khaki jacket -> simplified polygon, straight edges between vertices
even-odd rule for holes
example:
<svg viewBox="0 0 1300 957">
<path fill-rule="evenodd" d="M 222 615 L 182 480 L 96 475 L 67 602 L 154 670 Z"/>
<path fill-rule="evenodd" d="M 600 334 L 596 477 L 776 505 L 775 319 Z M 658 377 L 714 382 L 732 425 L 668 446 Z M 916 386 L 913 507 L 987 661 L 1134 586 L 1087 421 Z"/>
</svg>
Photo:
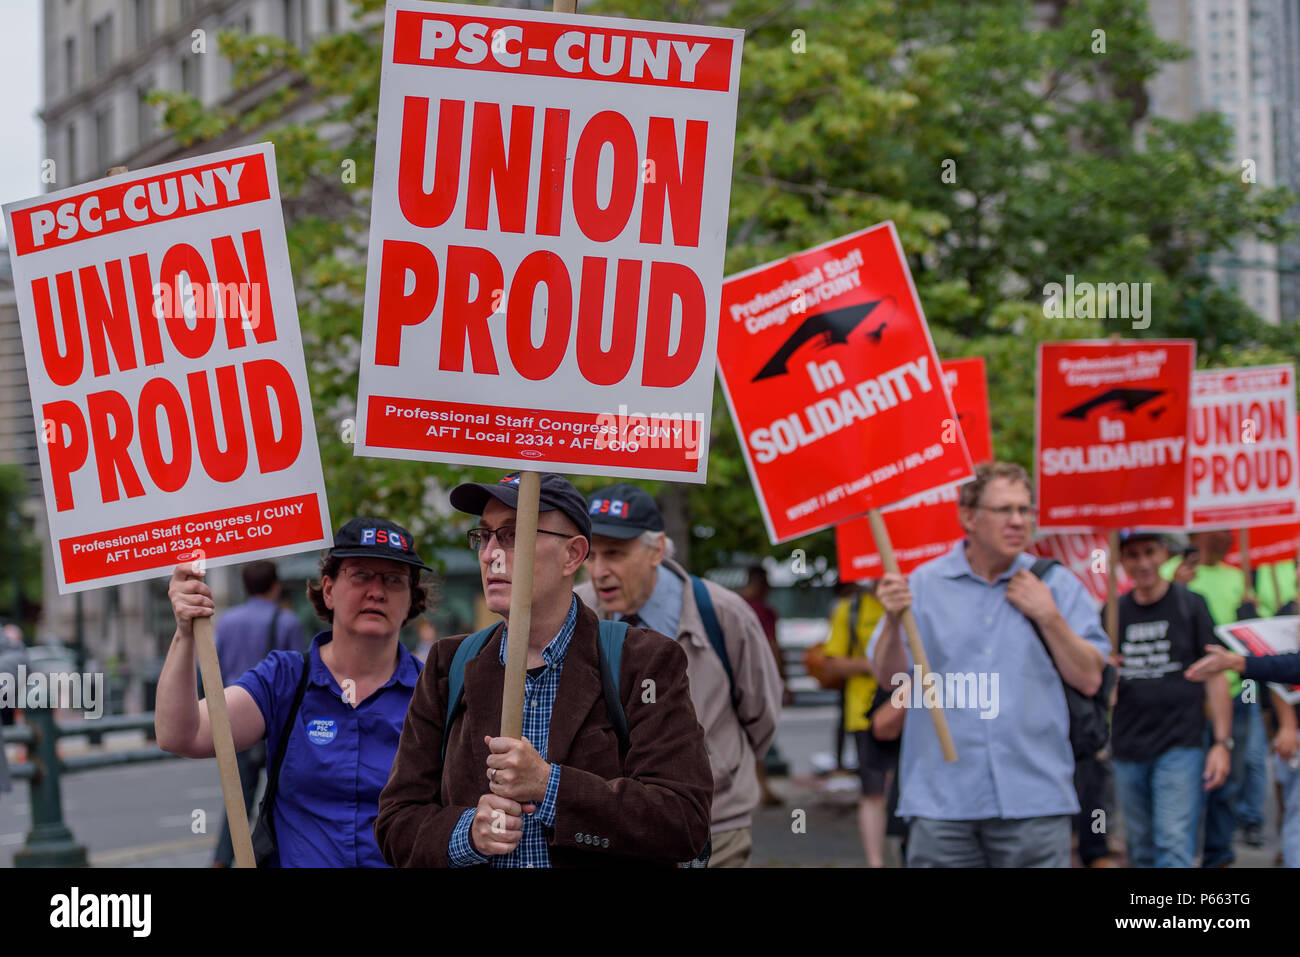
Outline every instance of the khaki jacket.
<svg viewBox="0 0 1300 957">
<path fill-rule="evenodd" d="M 676 640 L 686 654 L 691 697 L 699 723 L 703 726 L 714 782 L 711 829 L 712 834 L 750 826 L 761 794 L 755 765 L 769 749 L 780 713 L 782 685 L 772 651 L 756 615 L 740 595 L 711 582 L 705 581 L 722 633 L 735 679 L 736 702 L 733 708 L 726 671 L 710 643 L 687 576 L 681 566 L 665 558 L 658 573 L 676 573 L 684 579 L 683 604 Z M 588 581 L 574 589 L 582 601 L 593 608 L 598 608 L 593 586 Z M 603 619 L 614 616 L 598 612 Z"/>
</svg>

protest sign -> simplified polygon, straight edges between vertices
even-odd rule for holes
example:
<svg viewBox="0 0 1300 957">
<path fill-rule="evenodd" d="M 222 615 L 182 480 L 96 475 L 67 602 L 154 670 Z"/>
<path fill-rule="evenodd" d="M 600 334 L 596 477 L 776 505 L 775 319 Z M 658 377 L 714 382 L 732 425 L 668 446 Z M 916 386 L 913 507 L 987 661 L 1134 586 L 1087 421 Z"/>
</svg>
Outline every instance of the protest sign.
<svg viewBox="0 0 1300 957">
<path fill-rule="evenodd" d="M 298 324 L 272 146 L 259 144 L 118 175 L 5 206 L 13 274 L 33 407 L 40 437 L 39 454 L 58 584 L 61 593 L 150 578 L 196 556 L 213 566 L 328 547 L 332 539 Z"/>
<path fill-rule="evenodd" d="M 922 564 L 947 552 L 966 536 L 957 516 L 958 489 L 961 483 L 954 483 L 883 508 L 901 574 L 907 574 Z M 980 358 L 942 360 L 943 381 L 949 392 L 973 461 L 977 464 L 993 460 L 990 420 L 984 360 Z M 850 519 L 836 526 L 839 578 L 844 581 L 880 578 L 883 571 L 880 555 L 875 545 L 868 518 Z"/>
<path fill-rule="evenodd" d="M 1100 532 L 1081 533 L 1054 533 L 1041 536 L 1026 550 L 1033 555 L 1058 560 L 1076 575 L 1099 608 L 1106 603 L 1108 595 L 1108 567 L 1110 563 L 1108 536 Z M 1124 594 L 1132 588 L 1132 581 L 1117 560 L 1114 564 L 1117 582 L 1117 594 Z"/>
<path fill-rule="evenodd" d="M 1196 346 L 1189 340 L 1152 340 L 1140 342 L 1104 341 L 1041 343 L 1038 352 L 1035 474 L 1040 528 L 1079 530 L 1128 527 L 1177 529 L 1183 526 L 1189 479 L 1188 458 L 1189 398 Z"/>
<path fill-rule="evenodd" d="M 1193 374 L 1191 456 L 1192 481 L 1188 521 L 1188 528 L 1249 527 L 1293 523 L 1300 514 L 1300 475 L 1297 468 L 1300 428 L 1295 413 L 1295 369 L 1290 363 L 1267 366 L 1222 370 L 1198 370 Z"/>
<path fill-rule="evenodd" d="M 1298 544 L 1300 540 L 1300 524 L 1293 525 L 1270 525 L 1251 529 L 1249 533 L 1249 561 L 1252 567 L 1290 560 L 1296 560 Z M 1239 543 L 1223 558 L 1226 564 L 1241 567 L 1242 559 Z"/>
<path fill-rule="evenodd" d="M 1193 372 L 1190 447 L 1191 484 L 1187 522 L 1188 529 L 1239 528 L 1296 522 L 1300 515 L 1300 478 L 1298 474 L 1295 369 L 1291 363 L 1247 368 L 1200 370 Z"/>
<path fill-rule="evenodd" d="M 1296 653 L 1300 648 L 1300 618 L 1294 615 L 1261 619 L 1253 619 L 1215 627 L 1215 632 L 1221 641 L 1233 651 L 1246 656 L 1261 656 Z M 1269 687 L 1277 692 L 1289 704 L 1300 703 L 1300 686 L 1290 686 L 1270 682 Z"/>
<path fill-rule="evenodd" d="M 718 347 L 719 372 L 771 542 L 779 543 L 971 476 L 971 460 L 953 405 L 938 376 L 939 363 L 894 225 L 885 223 L 728 278 L 723 287 L 723 315 Z"/>
<path fill-rule="evenodd" d="M 358 455 L 700 482 L 705 480 L 742 37 L 740 30 L 402 0 L 390 0 L 386 14 L 358 404 Z"/>
</svg>

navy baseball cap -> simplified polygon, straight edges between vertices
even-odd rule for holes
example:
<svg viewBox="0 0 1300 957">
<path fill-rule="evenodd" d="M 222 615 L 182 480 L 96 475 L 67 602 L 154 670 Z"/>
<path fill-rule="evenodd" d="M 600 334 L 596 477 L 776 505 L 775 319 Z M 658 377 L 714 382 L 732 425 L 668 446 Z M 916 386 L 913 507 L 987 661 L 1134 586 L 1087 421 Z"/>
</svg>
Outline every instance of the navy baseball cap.
<svg viewBox="0 0 1300 957">
<path fill-rule="evenodd" d="M 626 483 L 621 483 L 599 489 L 588 498 L 588 509 L 591 520 L 593 534 L 622 539 L 632 539 L 646 531 L 665 532 L 665 526 L 661 513 L 651 496 L 639 487 Z"/>
<path fill-rule="evenodd" d="M 360 517 L 349 521 L 336 532 L 333 545 L 329 552 L 330 557 L 360 557 L 382 559 L 395 561 L 429 570 L 434 570 L 423 563 L 415 548 L 414 538 L 406 529 L 390 521 L 378 518 Z"/>
<path fill-rule="evenodd" d="M 1169 543 L 1163 533 L 1151 530 L 1135 529 L 1121 529 L 1119 533 L 1119 543 L 1121 550 L 1127 543 L 1144 540 L 1152 540 L 1168 547 Z"/>
<path fill-rule="evenodd" d="M 492 483 L 463 483 L 450 492 L 450 502 L 458 511 L 481 516 L 490 499 L 496 499 L 511 508 L 518 509 L 520 472 L 513 472 Z M 574 486 L 562 476 L 554 473 L 543 473 L 540 478 L 539 512 L 558 510 L 574 522 L 580 533 L 590 542 L 592 529 L 585 502 Z"/>
</svg>

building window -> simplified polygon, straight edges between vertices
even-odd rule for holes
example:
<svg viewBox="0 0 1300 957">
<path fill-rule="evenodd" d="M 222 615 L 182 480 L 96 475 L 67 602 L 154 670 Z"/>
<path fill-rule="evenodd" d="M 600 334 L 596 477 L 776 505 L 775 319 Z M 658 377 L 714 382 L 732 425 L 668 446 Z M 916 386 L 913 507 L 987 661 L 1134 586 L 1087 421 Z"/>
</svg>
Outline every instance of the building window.
<svg viewBox="0 0 1300 957">
<path fill-rule="evenodd" d="M 148 101 L 151 84 L 147 82 L 137 87 L 137 138 L 140 146 L 150 142 L 154 137 L 154 108 Z"/>
<path fill-rule="evenodd" d="M 107 72 L 111 64 L 112 58 L 112 18 L 110 14 L 92 26 L 94 70 L 97 76 Z"/>
<path fill-rule="evenodd" d="M 135 45 L 137 50 L 142 50 L 148 45 L 153 33 L 153 0 L 134 0 Z"/>
<path fill-rule="evenodd" d="M 337 28 L 337 17 L 336 4 L 335 0 L 324 0 L 325 4 L 325 19 L 326 29 L 332 34 Z"/>
<path fill-rule="evenodd" d="M 198 63 L 192 58 L 187 56 L 182 58 L 180 62 L 181 74 L 181 86 L 182 92 L 201 100 L 201 88 Z"/>
<path fill-rule="evenodd" d="M 98 175 L 102 175 L 108 169 L 113 156 L 112 133 L 112 114 L 111 107 L 107 107 L 95 113 L 96 157 L 96 164 L 98 168 Z"/>
<path fill-rule="evenodd" d="M 66 37 L 64 43 L 65 79 L 65 91 L 70 93 L 76 89 L 76 44 L 75 37 Z"/>
<path fill-rule="evenodd" d="M 288 42 L 301 48 L 305 45 L 307 33 L 306 26 L 307 19 L 305 6 L 302 0 L 282 0 L 282 16 L 283 38 Z"/>
<path fill-rule="evenodd" d="M 76 124 L 70 123 L 67 128 L 66 133 L 67 155 L 65 175 L 67 185 L 76 183 L 77 149 Z"/>
</svg>

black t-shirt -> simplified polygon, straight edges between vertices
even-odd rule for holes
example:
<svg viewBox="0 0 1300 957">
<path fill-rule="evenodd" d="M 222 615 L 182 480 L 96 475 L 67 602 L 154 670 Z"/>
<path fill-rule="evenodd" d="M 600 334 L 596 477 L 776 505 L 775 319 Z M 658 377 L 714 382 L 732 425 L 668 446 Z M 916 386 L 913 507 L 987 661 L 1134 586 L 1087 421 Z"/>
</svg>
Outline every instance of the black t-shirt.
<svg viewBox="0 0 1300 957">
<path fill-rule="evenodd" d="M 1204 747 L 1205 711 L 1205 685 L 1187 680 L 1182 673 L 1203 654 L 1204 645 L 1216 643 L 1213 620 L 1203 598 L 1173 583 L 1159 601 L 1148 605 L 1138 604 L 1131 591 L 1119 599 L 1120 653 L 1123 657 L 1112 725 L 1112 751 L 1117 760 L 1150 761 L 1172 747 Z"/>
</svg>

